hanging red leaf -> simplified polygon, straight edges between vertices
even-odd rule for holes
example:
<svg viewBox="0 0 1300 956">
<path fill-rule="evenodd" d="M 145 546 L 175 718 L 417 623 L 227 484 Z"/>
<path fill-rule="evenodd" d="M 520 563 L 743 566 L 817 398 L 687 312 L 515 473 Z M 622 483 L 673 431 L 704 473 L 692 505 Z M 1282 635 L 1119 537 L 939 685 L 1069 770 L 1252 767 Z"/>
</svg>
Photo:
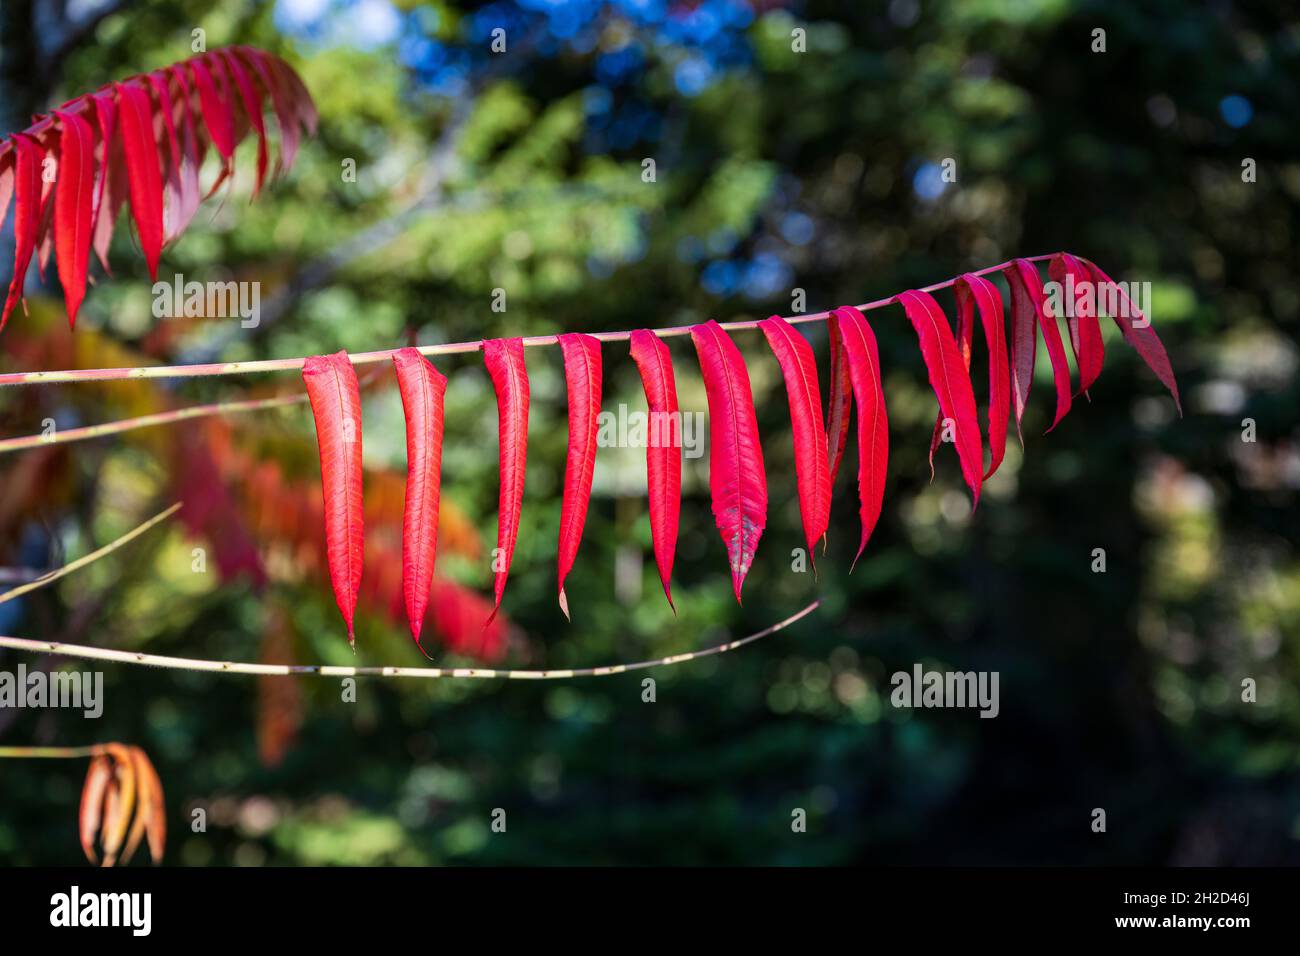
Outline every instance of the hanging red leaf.
<svg viewBox="0 0 1300 956">
<path fill-rule="evenodd" d="M 198 92 L 202 116 L 212 142 L 228 169 L 234 154 L 234 124 L 232 106 L 218 94 L 212 73 L 203 57 L 187 61 Z"/>
<path fill-rule="evenodd" d="M 888 424 L 876 338 L 862 311 L 847 305 L 833 311 L 829 324 L 835 329 L 832 336 L 839 344 L 839 364 L 851 382 L 852 394 L 857 410 L 857 432 L 859 467 L 858 479 L 861 529 L 860 544 L 850 571 L 865 549 L 881 513 L 888 463 Z M 847 410 L 843 418 L 847 425 Z"/>
<path fill-rule="evenodd" d="M 990 449 L 990 467 L 984 475 L 985 481 L 996 472 L 1004 457 L 1010 407 L 1010 380 L 1004 328 L 1004 316 L 1002 300 L 995 286 L 982 276 L 968 273 L 958 278 L 954 287 L 958 311 L 963 360 L 969 370 L 973 337 L 973 311 L 978 307 L 989 357 L 989 373 L 988 441 Z"/>
<path fill-rule="evenodd" d="M 54 192 L 59 173 L 61 130 L 52 127 L 43 144 L 47 154 L 42 159 L 42 183 L 40 197 L 40 216 L 36 252 L 40 281 L 45 283 L 46 269 L 54 250 Z"/>
<path fill-rule="evenodd" d="M 291 96 L 279 79 L 269 57 L 261 51 L 247 47 L 236 47 L 237 51 L 253 68 L 270 97 L 280 131 L 280 155 L 277 161 L 277 170 L 283 170 L 293 165 L 301 133 L 297 111 Z"/>
<path fill-rule="evenodd" d="M 682 460 L 680 433 L 680 418 L 673 367 L 667 345 L 651 331 L 643 329 L 630 333 L 630 353 L 638 368 L 647 400 L 649 420 L 647 439 L 647 482 L 651 531 L 656 563 L 665 595 L 675 614 L 670 585 L 679 526 Z"/>
<path fill-rule="evenodd" d="M 958 312 L 957 344 L 967 371 L 971 369 L 974 327 L 974 309 L 977 301 L 989 353 L 989 421 L 988 430 L 991 464 L 984 476 L 985 481 L 997 470 L 1004 456 L 1009 403 L 1009 376 L 1004 335 L 1004 323 L 1002 303 L 995 286 L 981 276 L 966 273 L 955 281 L 954 290 Z M 936 417 L 930 448 L 931 480 L 934 476 L 933 457 L 943 437 L 944 416 L 941 411 Z"/>
<path fill-rule="evenodd" d="M 833 487 L 841 463 L 847 440 L 850 413 L 853 395 L 847 359 L 842 346 L 839 325 L 832 313 L 827 322 L 831 354 L 829 391 L 826 424 L 829 484 Z"/>
<path fill-rule="evenodd" d="M 403 520 L 402 587 L 407 617 L 414 640 L 423 653 L 420 635 L 429 600 L 431 583 L 436 561 L 446 378 L 415 348 L 403 348 L 393 355 L 406 421 L 407 467 L 406 493 Z"/>
<path fill-rule="evenodd" d="M 163 241 L 165 246 L 177 235 L 178 207 L 182 186 L 183 153 L 175 122 L 175 107 L 170 88 L 169 73 L 161 72 L 150 73 L 146 78 L 158 99 L 159 107 L 158 111 L 162 118 L 167 137 L 168 156 L 163 177 L 165 184 L 164 192 Z"/>
<path fill-rule="evenodd" d="M 714 516 L 728 554 L 735 595 L 739 603 L 744 580 L 751 565 L 766 522 L 767 492 L 763 459 L 749 377 L 739 349 L 715 320 L 692 327 L 691 334 L 699 359 L 708 401 L 710 429 L 710 488 Z"/>
<path fill-rule="evenodd" d="M 129 200 L 150 276 L 156 279 L 161 249 L 185 229 L 200 203 L 199 172 L 209 138 L 223 159 L 213 191 L 230 177 L 235 145 L 252 131 L 258 136 L 258 163 L 254 196 L 263 184 L 269 162 L 268 135 L 261 105 L 268 94 L 282 124 L 281 167 L 291 160 L 303 131 L 315 132 L 316 110 L 301 80 L 283 61 L 262 51 L 241 47 L 215 51 L 146 75 L 135 76 L 71 100 L 50 115 L 38 118 L 25 130 L 0 143 L 0 224 L 12 198 L 27 207 L 27 191 L 18 192 L 15 139 L 20 136 L 69 169 L 73 185 L 63 184 L 63 177 L 42 176 L 31 208 L 16 209 L 15 220 L 23 225 L 14 254 L 36 259 L 43 278 L 49 259 L 58 252 L 61 234 L 69 261 L 59 263 L 72 323 L 85 294 L 85 268 L 75 257 L 86 211 L 72 217 L 71 188 L 84 204 L 83 176 L 92 182 L 89 206 L 89 246 L 109 275 L 108 252 L 121 207 Z M 4 319 L 22 294 L 21 280 L 8 301 Z M 60 228 L 57 195 L 62 190 L 66 208 Z M 62 137 L 70 139 L 65 158 Z M 92 152 L 85 158 L 86 140 Z"/>
<path fill-rule="evenodd" d="M 179 235 L 188 226 L 203 198 L 199 180 L 199 174 L 205 149 L 194 118 L 195 114 L 191 105 L 192 95 L 185 70 L 182 65 L 170 67 L 167 72 L 176 82 L 180 90 L 180 99 L 183 127 L 179 134 L 182 144 L 183 161 L 180 172 L 180 186 L 175 223 L 170 235 Z"/>
<path fill-rule="evenodd" d="M 117 107 L 115 96 L 111 90 L 90 95 L 90 100 L 93 105 L 98 132 L 100 149 L 99 169 L 100 174 L 96 190 L 94 208 L 94 218 L 97 223 L 107 187 L 107 174 L 112 146 L 115 142 Z"/>
<path fill-rule="evenodd" d="M 589 335 L 566 333 L 558 337 L 563 356 L 567 393 L 569 432 L 558 547 L 558 600 L 566 619 L 570 617 L 564 582 L 576 559 L 589 505 L 597 447 L 597 429 L 601 403 L 602 368 L 599 340 Z"/>
<path fill-rule="evenodd" d="M 158 153 L 154 143 L 153 111 L 149 94 L 143 87 L 132 84 L 117 84 L 124 147 L 133 214 L 151 279 L 156 280 L 163 239 L 162 183 Z"/>
<path fill-rule="evenodd" d="M 489 624 L 499 611 L 518 535 L 526 468 L 529 397 L 529 383 L 525 364 L 522 338 L 486 340 L 483 344 L 485 363 L 493 383 L 498 406 L 499 428 L 499 464 L 500 480 L 497 549 L 493 557 L 495 605 L 488 619 Z"/>
<path fill-rule="evenodd" d="M 100 134 L 101 154 L 96 204 L 92 217 L 92 246 L 106 274 L 112 274 L 107 257 L 115 224 L 128 195 L 127 172 L 122 138 L 116 135 L 118 110 L 115 98 L 111 92 L 94 95 L 93 101 Z"/>
<path fill-rule="evenodd" d="M 781 367 L 786 387 L 792 425 L 796 476 L 802 522 L 810 559 L 816 542 L 825 535 L 829 522 L 831 484 L 828 458 L 823 453 L 827 440 L 823 423 L 820 390 L 815 359 L 811 344 L 780 316 L 774 315 L 758 323 Z"/>
<path fill-rule="evenodd" d="M 1070 341 L 1080 376 L 1079 392 L 1086 394 L 1101 372 L 1104 359 L 1104 348 L 1092 284 L 1086 269 L 1074 255 L 1062 252 L 1052 258 L 1049 265 L 1049 276 L 1060 288 L 1062 302 L 1070 335 Z"/>
<path fill-rule="evenodd" d="M 167 177 L 170 183 L 170 171 L 180 165 L 182 157 L 175 121 L 175 107 L 170 88 L 170 74 L 162 71 L 149 74 L 143 78 L 148 81 L 153 92 L 158 98 L 158 112 L 162 119 L 167 138 L 167 143 L 169 162 L 167 166 L 169 173 Z"/>
<path fill-rule="evenodd" d="M 94 138 L 90 124 L 77 114 L 55 112 L 61 124 L 59 169 L 55 200 L 55 238 L 59 278 L 64 292 L 70 327 L 74 327 L 79 308 L 84 298 L 91 241 L 91 219 L 93 202 Z"/>
<path fill-rule="evenodd" d="M 330 355 L 312 357 L 305 361 L 302 373 L 315 420 L 322 477 L 326 542 L 331 582 L 337 603 L 347 627 L 349 643 L 354 644 L 354 615 L 361 581 L 364 544 L 362 469 L 362 437 L 359 386 L 355 371 L 344 350 Z"/>
<path fill-rule="evenodd" d="M 1034 264 L 1025 259 L 1014 259 L 1003 271 L 1009 286 L 1011 297 L 1013 334 L 1012 359 L 1018 432 L 1030 386 L 1034 364 L 1033 353 L 1036 349 L 1034 326 L 1040 330 L 1052 367 L 1057 398 L 1056 414 L 1048 432 L 1055 428 L 1070 409 L 1072 392 L 1069 367 L 1057 322 L 1048 309 L 1041 279 Z"/>
<path fill-rule="evenodd" d="M 16 157 L 14 179 L 15 213 L 14 221 L 15 249 L 13 271 L 0 319 L 0 331 L 4 327 L 12 310 L 22 296 L 26 274 L 34 251 L 42 212 L 40 199 L 42 190 L 41 173 L 45 150 L 38 141 L 21 132 L 11 139 Z"/>
<path fill-rule="evenodd" d="M 1166 352 L 1160 339 L 1150 322 L 1133 303 L 1122 284 L 1116 283 L 1103 270 L 1087 259 L 1081 260 L 1088 269 L 1096 289 L 1113 295 L 1116 302 L 1115 315 L 1111 316 L 1130 345 L 1135 348 L 1151 370 L 1170 392 L 1180 416 L 1182 412 L 1180 397 L 1175 377 Z M 1105 296 L 1099 296 L 1100 300 L 1105 302 Z"/>
<path fill-rule="evenodd" d="M 262 104 L 256 86 L 240 61 L 231 49 L 217 51 L 216 56 L 220 57 L 230 74 L 240 95 L 246 115 L 258 136 L 258 146 L 256 176 L 253 192 L 254 198 L 259 194 L 264 181 L 268 165 L 268 155 L 267 134 L 262 114 Z"/>
<path fill-rule="evenodd" d="M 951 330 L 937 301 L 928 293 L 913 290 L 896 295 L 895 300 L 902 305 L 917 334 L 931 385 L 939 402 L 942 415 L 953 422 L 955 442 L 963 475 L 972 493 L 974 506 L 978 505 L 983 473 L 983 453 L 972 384 Z"/>
</svg>

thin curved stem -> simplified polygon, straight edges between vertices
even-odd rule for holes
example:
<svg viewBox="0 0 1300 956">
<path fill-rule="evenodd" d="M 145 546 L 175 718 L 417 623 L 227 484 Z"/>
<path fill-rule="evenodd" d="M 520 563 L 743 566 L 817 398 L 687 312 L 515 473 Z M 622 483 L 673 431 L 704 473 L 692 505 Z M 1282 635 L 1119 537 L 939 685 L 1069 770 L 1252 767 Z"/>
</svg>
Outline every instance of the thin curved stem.
<svg viewBox="0 0 1300 956">
<path fill-rule="evenodd" d="M 820 598 L 781 621 L 751 635 L 698 651 L 630 663 L 587 668 L 547 670 L 521 670 L 458 668 L 359 667 L 316 665 L 281 665 L 180 658 L 52 642 L 0 636 L 0 646 L 39 653 L 179 670 L 265 676 L 310 675 L 341 678 L 366 676 L 429 679 L 476 679 L 547 680 L 607 676 L 662 666 L 671 666 L 732 651 L 774 634 L 807 616 L 820 606 Z"/>
<path fill-rule="evenodd" d="M 307 403 L 307 397 L 305 393 L 250 400 L 241 400 L 198 405 L 99 424 L 55 431 L 50 434 L 37 434 L 0 439 L 0 454 L 49 445 L 68 443 L 98 438 L 143 428 L 171 424 L 182 421 L 215 415 L 242 413 Z"/>
<path fill-rule="evenodd" d="M 307 357 L 206 364 L 10 373 L 0 374 L 0 387 L 42 384 L 138 379 L 198 378 L 295 370 L 302 368 Z M 482 348 L 482 340 L 417 347 L 425 356 L 475 352 Z M 353 365 L 366 365 L 389 360 L 399 349 L 353 353 L 348 356 Z M 785 317 L 786 321 L 795 324 L 823 321 L 832 313 L 824 311 Z M 523 337 L 524 347 L 540 347 L 558 344 L 558 335 Z M 689 335 L 691 325 L 650 330 L 661 339 Z M 594 337 L 604 342 L 622 341 L 630 338 L 631 330 L 593 333 Z M 758 319 L 720 323 L 728 332 L 758 328 Z M 880 309 L 893 304 L 894 296 L 857 305 L 862 312 Z M 923 287 L 917 291 L 933 292 L 954 285 L 957 276 Z M 971 274 L 983 275 L 1004 269 L 1010 261 L 976 270 Z M 1052 254 L 1023 257 L 1032 262 L 1049 260 Z"/>
<path fill-rule="evenodd" d="M 34 580 L 0 594 L 0 605 L 45 586 L 101 558 L 123 546 L 173 514 L 182 506 L 178 501 L 166 509 L 98 549 L 59 568 L 42 575 Z"/>
<path fill-rule="evenodd" d="M 0 759 L 10 758 L 19 759 L 29 758 L 52 759 L 70 759 L 83 758 L 97 755 L 100 751 L 99 744 L 86 747 L 37 747 L 15 746 L 0 746 Z"/>
</svg>

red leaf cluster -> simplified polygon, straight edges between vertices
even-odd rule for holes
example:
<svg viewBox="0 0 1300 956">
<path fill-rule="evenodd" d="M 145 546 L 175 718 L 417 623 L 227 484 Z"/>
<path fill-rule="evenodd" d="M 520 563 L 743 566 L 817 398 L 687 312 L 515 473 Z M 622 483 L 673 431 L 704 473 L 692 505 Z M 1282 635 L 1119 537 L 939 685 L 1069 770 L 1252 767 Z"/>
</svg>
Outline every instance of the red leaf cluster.
<svg viewBox="0 0 1300 956">
<path fill-rule="evenodd" d="M 290 167 L 304 131 L 314 134 L 317 112 L 298 75 L 280 58 L 253 47 L 235 46 L 211 51 L 146 75 L 136 75 L 71 100 L 0 143 L 0 227 L 13 200 L 15 241 L 13 274 L 0 315 L 0 330 L 22 296 L 27 272 L 34 254 L 43 273 L 53 251 L 71 326 L 84 299 L 88 261 L 92 248 L 107 273 L 107 254 L 116 220 L 127 198 L 151 278 L 156 279 L 161 251 L 188 225 L 203 196 L 198 175 L 209 145 L 216 151 L 222 167 L 207 196 L 233 173 L 234 148 L 251 130 L 258 138 L 255 196 L 265 180 L 269 165 L 268 134 L 262 111 L 269 103 L 280 130 L 279 171 Z"/>
<path fill-rule="evenodd" d="M 1098 301 L 1116 302 L 1113 319 L 1178 402 L 1176 382 L 1159 338 L 1122 290 L 1105 298 L 1086 286 L 1112 282 L 1094 263 L 1063 253 L 1052 258 L 1048 271 L 1070 294 L 1062 317 L 1054 315 L 1036 264 L 1026 259 L 1013 260 L 1003 270 L 1010 291 L 1012 331 L 1008 347 L 1002 299 L 993 283 L 979 274 L 965 274 L 953 282 L 957 312 L 956 333 L 932 293 L 913 289 L 893 297 L 913 326 L 939 410 L 929 455 L 947 438 L 955 445 L 963 477 L 977 505 L 983 483 L 1002 463 L 1011 410 L 1019 426 L 1027 405 L 1038 339 L 1043 338 L 1052 365 L 1057 402 L 1051 430 L 1068 414 L 1074 392 L 1059 321 L 1064 318 L 1084 391 L 1095 382 L 1103 360 Z M 888 424 L 880 357 L 874 332 L 860 309 L 844 305 L 828 315 L 831 358 L 828 402 L 824 413 L 815 356 L 810 343 L 779 315 L 758 322 L 783 374 L 791 417 L 797 487 L 805 541 L 810 550 L 827 532 L 833 483 L 846 448 L 850 417 L 856 407 L 861 534 L 855 562 L 865 549 L 881 513 L 888 461 Z M 710 488 L 714 517 L 725 546 L 737 601 L 767 522 L 768 491 L 754 399 L 744 357 L 723 327 L 712 320 L 690 328 L 706 391 L 710 426 Z M 395 356 L 408 423 L 407 519 L 404 532 L 404 592 L 417 641 L 434 559 L 444 380 L 414 348 Z M 316 418 L 324 483 L 329 564 L 349 632 L 359 563 L 360 492 L 337 434 L 352 415 L 355 380 L 346 354 L 311 359 L 305 372 Z M 647 479 L 653 547 L 665 595 L 672 604 L 670 585 L 680 510 L 682 460 L 675 379 L 668 347 L 653 330 L 630 332 L 630 354 L 640 373 L 651 416 L 647 445 Z M 600 410 L 602 368 L 600 342 L 595 336 L 569 333 L 559 335 L 567 387 L 569 431 L 558 553 L 558 600 L 567 617 L 570 609 L 563 585 L 575 562 L 590 500 Z M 480 343 L 498 404 L 500 483 L 498 546 L 494 559 L 495 601 L 489 623 L 500 607 L 519 532 L 527 454 L 529 385 L 522 338 Z M 987 466 L 971 369 L 977 311 L 988 353 Z"/>
</svg>

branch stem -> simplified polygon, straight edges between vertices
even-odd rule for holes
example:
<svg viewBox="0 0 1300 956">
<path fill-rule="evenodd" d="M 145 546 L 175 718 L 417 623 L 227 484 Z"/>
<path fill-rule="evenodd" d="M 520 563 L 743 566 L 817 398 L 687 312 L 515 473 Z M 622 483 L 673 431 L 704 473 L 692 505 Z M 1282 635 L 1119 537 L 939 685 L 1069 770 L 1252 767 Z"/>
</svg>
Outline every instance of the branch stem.
<svg viewBox="0 0 1300 956">
<path fill-rule="evenodd" d="M 296 370 L 302 368 L 307 357 L 206 364 L 12 373 L 0 374 L 0 387 L 8 386 L 130 379 L 158 379 L 197 378 Z M 418 347 L 425 356 L 475 352 L 481 349 L 483 340 Z M 390 360 L 397 348 L 376 351 L 352 353 L 348 356 L 353 365 L 366 365 Z M 786 321 L 796 324 L 824 321 L 832 313 L 824 311 L 785 317 Z M 524 347 L 542 347 L 558 344 L 558 335 L 523 337 Z M 690 335 L 691 325 L 652 330 L 660 339 Z M 631 330 L 592 333 L 594 337 L 604 342 L 622 341 L 630 338 Z M 728 332 L 758 328 L 758 319 L 721 323 Z M 893 304 L 894 296 L 856 306 L 863 311 L 879 310 Z M 918 291 L 933 292 L 952 286 L 957 276 L 922 288 Z M 973 271 L 976 276 L 1003 270 L 1010 262 L 1004 262 Z M 1049 260 L 1052 254 L 1024 257 L 1033 262 Z"/>
<path fill-rule="evenodd" d="M 17 759 L 32 758 L 55 759 L 73 759 L 94 756 L 100 751 L 98 744 L 86 747 L 37 747 L 15 746 L 0 746 L 0 759 L 11 758 Z"/>
<path fill-rule="evenodd" d="M 23 450 L 41 446 L 68 443 L 98 438 L 143 428 L 171 424 L 187 420 L 215 415 L 242 413 L 307 403 L 307 394 L 303 393 L 259 399 L 231 401 L 199 405 L 71 429 L 57 430 L 50 434 L 36 434 L 0 439 L 0 454 Z"/>
<path fill-rule="evenodd" d="M 96 550 L 26 583 L 0 594 L 0 605 L 45 586 L 101 558 L 123 546 L 173 514 L 182 506 L 178 502 Z"/>
<path fill-rule="evenodd" d="M 819 599 L 781 621 L 751 635 L 698 651 L 630 663 L 586 668 L 546 670 L 514 670 L 471 668 L 417 668 L 380 666 L 364 667 L 317 665 L 278 665 L 182 658 L 11 637 L 0 636 L 0 646 L 40 653 L 177 670 L 264 676 L 310 675 L 339 678 L 368 676 L 428 679 L 471 679 L 548 680 L 607 676 L 662 666 L 671 666 L 735 650 L 783 630 L 816 610 L 821 603 Z"/>
</svg>

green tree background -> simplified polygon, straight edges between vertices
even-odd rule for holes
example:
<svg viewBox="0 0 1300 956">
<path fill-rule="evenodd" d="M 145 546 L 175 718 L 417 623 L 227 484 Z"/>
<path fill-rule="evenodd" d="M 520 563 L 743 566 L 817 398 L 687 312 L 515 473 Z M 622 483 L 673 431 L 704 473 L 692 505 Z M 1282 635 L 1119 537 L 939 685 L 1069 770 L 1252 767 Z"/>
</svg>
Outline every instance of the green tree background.
<svg viewBox="0 0 1300 956">
<path fill-rule="evenodd" d="M 805 289 L 809 310 L 874 299 L 1016 256 L 1070 250 L 1153 288 L 1152 314 L 1180 378 L 1185 418 L 1111 327 L 1102 380 L 1049 437 L 1050 384 L 1042 361 L 1024 433 L 972 516 L 953 454 L 943 448 L 931 483 L 926 457 L 935 408 L 914 338 L 900 309 L 875 312 L 891 422 L 890 472 L 882 520 L 857 571 L 853 442 L 836 491 L 829 550 L 814 576 L 791 571 L 790 551 L 802 545 L 784 387 L 761 335 L 737 334 L 754 382 L 771 496 L 769 526 L 738 608 L 709 508 L 706 459 L 687 464 L 673 616 L 658 591 L 645 512 L 642 451 L 602 448 L 590 518 L 569 592 L 573 624 L 556 607 L 553 573 L 566 433 L 559 352 L 529 352 L 534 399 L 523 523 L 504 608 L 520 631 L 510 663 L 577 667 L 696 649 L 763 627 L 821 596 L 815 617 L 744 652 L 656 672 L 657 702 L 642 702 L 642 675 L 555 684 L 361 681 L 353 704 L 332 680 L 302 679 L 298 736 L 277 764 L 258 759 L 258 729 L 270 721 L 256 681 L 108 666 L 104 718 L 0 710 L 2 744 L 126 741 L 149 751 L 168 791 L 170 864 L 1300 863 L 1300 589 L 1297 416 L 1300 22 L 1276 4 L 1005 2 L 558 4 L 162 2 L 106 4 L 84 23 L 58 2 L 7 1 L 0 22 L 4 128 L 113 79 L 188 57 L 196 27 L 210 46 L 247 42 L 282 54 L 301 71 L 322 116 L 293 173 L 248 204 L 252 142 L 241 147 L 235 192 L 205 204 L 190 231 L 164 255 L 163 276 L 262 280 L 266 321 L 252 331 L 221 319 L 157 332 L 148 279 L 128 226 L 118 226 L 114 273 L 91 291 L 77 329 L 166 361 L 276 357 L 512 335 L 652 327 L 790 312 L 792 289 Z M 203 657 L 256 660 L 275 615 L 297 661 L 352 663 L 329 592 L 275 573 L 266 591 L 190 572 L 191 540 L 178 525 L 45 592 L 0 608 L 0 632 Z M 176 428 L 150 440 L 80 443 L 33 466 L 21 453 L 0 461 L 0 564 L 53 565 L 125 529 L 165 494 Z M 79 765 L 0 761 L 0 861 L 75 864 Z M 480 359 L 438 361 L 449 377 L 443 490 L 491 546 L 496 512 L 495 406 Z M 889 675 L 917 664 L 1001 673 L 1001 714 L 892 708 Z M 69 385 L 0 393 L 4 435 L 107 419 L 100 396 Z M 402 407 L 387 371 L 365 397 L 367 463 L 404 468 Z M 54 279 L 5 330 L 0 361 L 66 332 Z M 402 628 L 371 614 L 358 623 L 357 663 L 421 663 Z M 642 407 L 636 371 L 621 348 L 606 347 L 605 407 Z M 233 420 L 235 430 L 312 439 L 310 415 L 300 408 Z M 241 397 L 266 380 L 180 383 L 167 393 L 181 403 Z M 692 350 L 673 343 L 684 409 L 706 407 Z M 486 593 L 489 559 L 440 561 L 449 577 Z M 508 23 L 508 52 L 490 57 L 483 30 Z M 207 833 L 190 832 L 191 808 L 207 810 Z M 1093 808 L 1107 810 L 1107 833 L 1091 832 Z M 825 376 L 826 336 L 809 328 Z M 507 833 L 490 831 L 493 809 L 507 811 Z M 791 832 L 794 809 L 807 810 L 807 833 Z M 1244 678 L 1258 682 L 1257 702 L 1241 702 Z M 36 659 L 3 652 L 0 669 Z"/>
</svg>

